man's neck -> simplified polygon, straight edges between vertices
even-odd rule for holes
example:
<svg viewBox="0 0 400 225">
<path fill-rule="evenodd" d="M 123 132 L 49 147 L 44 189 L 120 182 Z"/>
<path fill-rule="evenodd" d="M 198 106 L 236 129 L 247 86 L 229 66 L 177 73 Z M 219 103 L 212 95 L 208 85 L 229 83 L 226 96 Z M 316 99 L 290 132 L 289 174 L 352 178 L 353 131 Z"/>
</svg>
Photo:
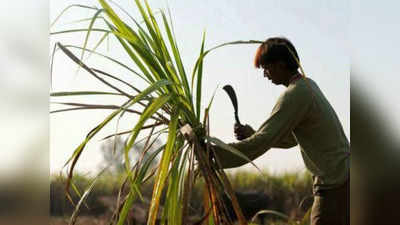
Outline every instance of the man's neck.
<svg viewBox="0 0 400 225">
<path fill-rule="evenodd" d="M 287 88 L 291 82 L 297 79 L 298 76 L 300 75 L 298 71 L 296 70 L 297 71 L 292 71 L 288 72 L 288 78 L 284 84 Z"/>
</svg>

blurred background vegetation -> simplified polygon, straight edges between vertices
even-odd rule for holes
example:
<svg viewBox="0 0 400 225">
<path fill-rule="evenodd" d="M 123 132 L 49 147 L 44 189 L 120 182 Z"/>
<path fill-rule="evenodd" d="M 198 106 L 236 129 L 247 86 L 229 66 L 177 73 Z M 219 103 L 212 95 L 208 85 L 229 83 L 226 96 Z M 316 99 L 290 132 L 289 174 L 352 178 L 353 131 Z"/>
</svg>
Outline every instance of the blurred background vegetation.
<svg viewBox="0 0 400 225">
<path fill-rule="evenodd" d="M 276 175 L 270 174 L 264 170 L 262 174 L 255 172 L 242 171 L 228 174 L 246 219 L 250 221 L 255 214 L 261 210 L 274 210 L 289 216 L 290 220 L 301 220 L 312 205 L 312 193 L 311 191 L 312 181 L 310 173 L 288 173 Z M 80 215 L 76 224 L 108 224 L 117 203 L 117 196 L 124 178 L 114 168 L 105 172 L 97 181 L 92 191 L 86 200 L 86 205 L 81 206 Z M 57 225 L 68 224 L 71 215 L 73 211 L 74 207 L 67 199 L 64 194 L 66 177 L 58 175 L 51 176 L 50 195 L 50 206 L 51 224 Z M 128 221 L 132 224 L 146 224 L 146 217 L 153 186 L 153 180 L 150 180 L 140 188 L 143 195 L 143 200 L 137 199 L 132 207 Z M 204 183 L 202 179 L 198 179 L 195 185 L 190 205 L 190 217 L 193 222 L 198 221 L 204 213 L 203 206 Z M 93 178 L 87 175 L 81 174 L 76 174 L 73 182 L 79 190 L 85 190 L 90 184 Z M 259 224 L 278 224 L 284 223 L 280 217 L 272 215 L 260 215 L 255 221 Z M 225 198 L 229 212 L 232 212 L 231 217 L 235 218 L 229 198 Z M 77 203 L 79 196 L 75 192 L 73 198 Z M 123 190 L 124 193 L 130 190 Z M 163 198 L 161 202 L 163 206 Z"/>
</svg>

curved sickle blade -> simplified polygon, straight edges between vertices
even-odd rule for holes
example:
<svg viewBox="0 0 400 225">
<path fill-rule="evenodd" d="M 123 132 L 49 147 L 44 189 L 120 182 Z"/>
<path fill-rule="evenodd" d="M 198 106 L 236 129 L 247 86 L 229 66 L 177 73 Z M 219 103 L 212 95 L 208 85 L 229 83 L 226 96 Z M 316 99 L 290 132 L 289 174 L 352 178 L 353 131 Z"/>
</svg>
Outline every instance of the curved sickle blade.
<svg viewBox="0 0 400 225">
<path fill-rule="evenodd" d="M 238 116 L 238 104 L 236 94 L 232 86 L 230 85 L 225 85 L 223 88 L 227 93 L 229 97 L 232 102 L 234 109 L 236 123 L 240 124 L 240 122 Z"/>
</svg>

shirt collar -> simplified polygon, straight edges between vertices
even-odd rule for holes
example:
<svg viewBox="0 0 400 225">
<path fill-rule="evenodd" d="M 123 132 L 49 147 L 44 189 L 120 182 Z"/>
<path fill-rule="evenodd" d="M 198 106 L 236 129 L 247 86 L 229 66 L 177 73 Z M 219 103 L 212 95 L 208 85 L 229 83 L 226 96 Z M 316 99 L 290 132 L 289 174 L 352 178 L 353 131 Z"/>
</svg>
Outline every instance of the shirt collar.
<svg viewBox="0 0 400 225">
<path fill-rule="evenodd" d="M 289 83 L 289 84 L 293 83 L 302 77 L 302 75 L 301 74 L 297 72 L 297 73 L 290 78 Z"/>
</svg>

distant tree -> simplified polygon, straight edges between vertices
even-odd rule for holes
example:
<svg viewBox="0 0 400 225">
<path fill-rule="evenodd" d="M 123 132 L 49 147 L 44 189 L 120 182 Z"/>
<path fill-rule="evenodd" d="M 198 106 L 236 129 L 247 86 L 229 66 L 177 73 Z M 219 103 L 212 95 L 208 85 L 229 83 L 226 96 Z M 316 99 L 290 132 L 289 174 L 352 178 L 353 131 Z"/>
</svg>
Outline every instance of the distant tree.
<svg viewBox="0 0 400 225">
<path fill-rule="evenodd" d="M 116 173 L 117 174 L 123 172 L 125 168 L 125 164 L 124 151 L 125 141 L 119 136 L 114 138 L 108 139 L 102 144 L 100 148 L 103 158 L 103 159 L 99 166 L 102 168 L 109 166 L 108 170 L 112 173 Z M 153 143 L 148 150 L 144 153 L 145 142 L 141 142 L 136 144 L 130 149 L 129 154 L 130 159 L 131 163 L 131 166 L 138 162 L 143 154 L 143 161 L 149 158 L 151 154 L 155 150 L 161 146 L 161 141 L 157 138 Z M 158 164 L 158 155 L 152 162 L 151 166 Z"/>
</svg>

